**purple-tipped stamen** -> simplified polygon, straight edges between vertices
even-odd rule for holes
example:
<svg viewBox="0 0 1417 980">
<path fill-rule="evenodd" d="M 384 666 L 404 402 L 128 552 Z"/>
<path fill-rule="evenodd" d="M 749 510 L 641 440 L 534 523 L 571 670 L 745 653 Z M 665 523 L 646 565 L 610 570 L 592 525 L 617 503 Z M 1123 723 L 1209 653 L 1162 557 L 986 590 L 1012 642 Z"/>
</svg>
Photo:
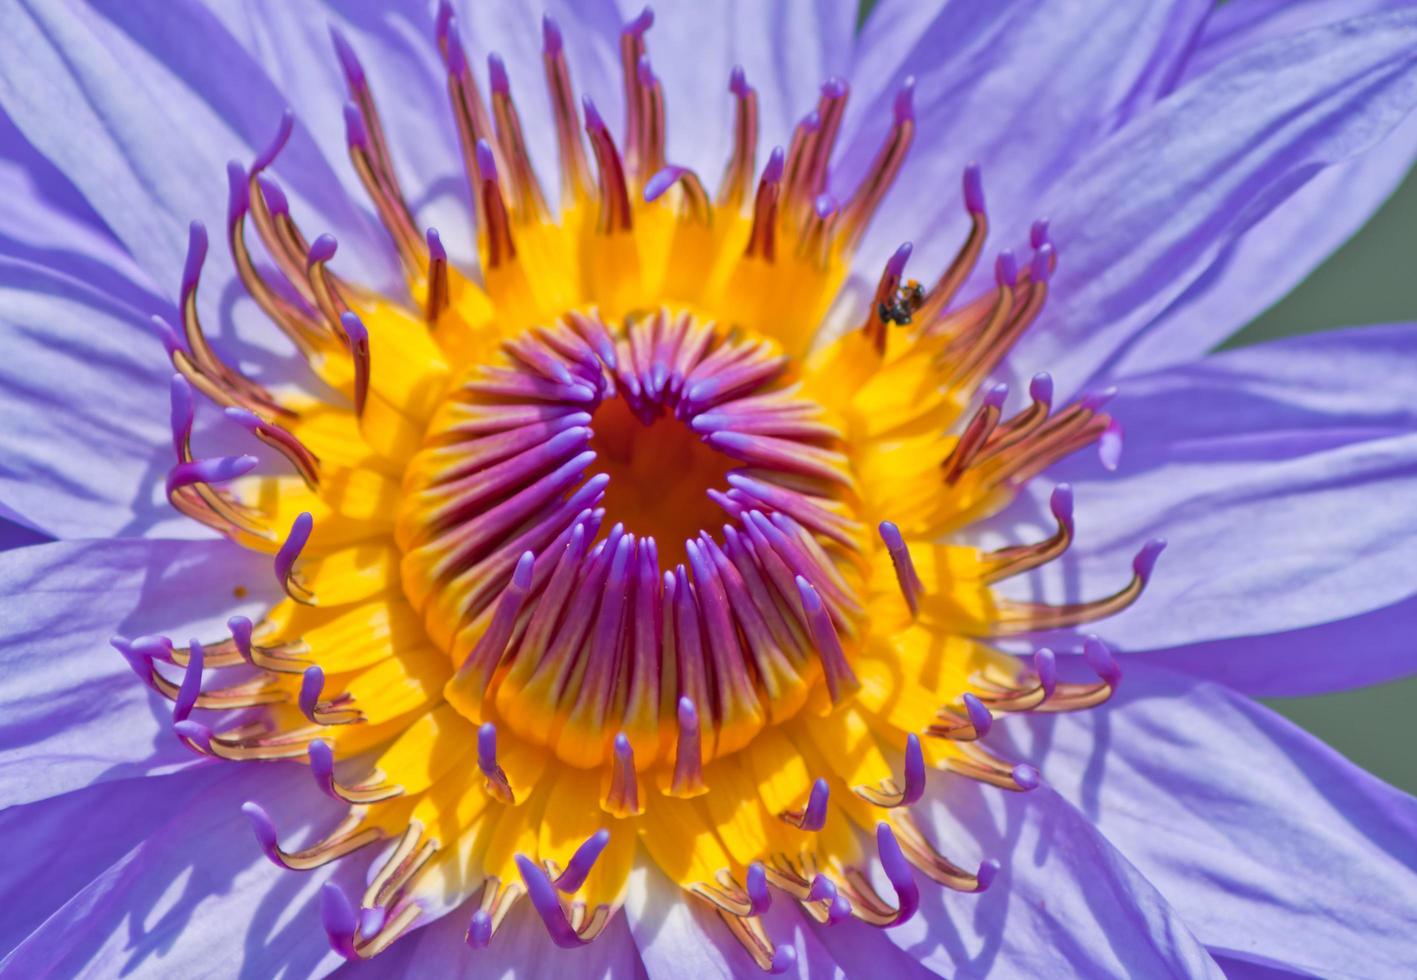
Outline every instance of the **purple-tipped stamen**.
<svg viewBox="0 0 1417 980">
<path fill-rule="evenodd" d="M 298 698 L 299 709 L 312 723 L 321 724 L 316 715 L 320 702 L 325 680 L 323 670 L 317 665 L 312 665 L 303 672 L 301 687 Z"/>
<path fill-rule="evenodd" d="M 188 664 L 174 702 L 172 718 L 174 722 L 184 721 L 189 717 L 201 692 L 202 676 L 204 665 L 204 650 L 200 642 L 194 639 L 190 641 Z"/>
<path fill-rule="evenodd" d="M 904 779 L 905 784 L 902 794 L 901 805 L 912 805 L 922 798 L 926 785 L 926 768 L 920 741 L 916 733 L 909 733 L 905 754 Z"/>
<path fill-rule="evenodd" d="M 557 890 L 570 894 L 580 889 L 593 869 L 596 861 L 610 840 L 610 831 L 602 828 L 586 839 L 575 851 L 564 870 L 553 882 Z"/>
<path fill-rule="evenodd" d="M 490 944 L 492 933 L 492 917 L 485 909 L 478 908 L 471 917 L 465 938 L 467 945 L 474 949 L 484 949 Z"/>
<path fill-rule="evenodd" d="M 897 894 L 897 910 L 891 922 L 885 924 L 886 929 L 898 926 L 911 919 L 919 907 L 919 892 L 910 867 L 889 824 L 883 821 L 877 824 L 876 837 L 878 852 L 884 872 Z"/>
<path fill-rule="evenodd" d="M 760 916 L 766 913 L 771 907 L 771 894 L 768 888 L 765 867 L 761 862 L 754 862 L 749 865 L 747 874 L 746 885 L 750 908 L 747 914 L 751 916 Z"/>
<path fill-rule="evenodd" d="M 357 922 L 355 912 L 348 898 L 340 887 L 332 882 L 326 882 L 321 889 L 321 919 L 332 949 L 347 960 L 353 961 L 359 959 L 354 944 Z"/>
<path fill-rule="evenodd" d="M 963 175 L 963 190 L 966 209 L 971 215 L 980 216 L 984 215 L 986 210 L 981 168 L 978 163 L 971 163 L 965 169 Z"/>
<path fill-rule="evenodd" d="M 1046 700 L 1052 697 L 1057 687 L 1057 670 L 1055 653 L 1050 649 L 1041 647 L 1034 655 L 1034 671 L 1037 675 Z"/>
<path fill-rule="evenodd" d="M 256 174 L 270 166 L 283 149 L 288 141 L 293 130 L 294 114 L 292 109 L 287 108 L 283 110 L 280 122 L 272 139 L 253 161 L 250 169 L 252 174 Z"/>
<path fill-rule="evenodd" d="M 968 719 L 975 732 L 976 738 L 982 738 L 991 730 L 993 722 L 993 716 L 989 709 L 973 694 L 967 692 L 962 695 L 962 699 Z"/>
</svg>

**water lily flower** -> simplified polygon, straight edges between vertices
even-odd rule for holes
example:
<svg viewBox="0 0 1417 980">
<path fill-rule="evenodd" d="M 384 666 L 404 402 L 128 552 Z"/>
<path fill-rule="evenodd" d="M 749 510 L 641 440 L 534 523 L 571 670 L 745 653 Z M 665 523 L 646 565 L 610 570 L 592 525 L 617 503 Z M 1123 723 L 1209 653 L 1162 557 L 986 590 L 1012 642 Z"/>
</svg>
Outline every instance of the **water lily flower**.
<svg viewBox="0 0 1417 980">
<path fill-rule="evenodd" d="M 1409 3 L 879 3 L 858 31 L 854 3 L 661 4 L 642 12 L 552 1 L 547 18 L 508 5 L 149 1 L 90 6 L 16 1 L 0 8 L 0 406 L 0 516 L 47 541 L 0 555 L 4 976 L 752 975 L 1396 975 L 1417 963 L 1417 806 L 1250 699 L 1353 687 L 1414 672 L 1417 334 L 1407 325 L 1365 328 L 1217 354 L 1212 349 L 1300 279 L 1371 213 L 1417 158 L 1417 10 Z"/>
</svg>

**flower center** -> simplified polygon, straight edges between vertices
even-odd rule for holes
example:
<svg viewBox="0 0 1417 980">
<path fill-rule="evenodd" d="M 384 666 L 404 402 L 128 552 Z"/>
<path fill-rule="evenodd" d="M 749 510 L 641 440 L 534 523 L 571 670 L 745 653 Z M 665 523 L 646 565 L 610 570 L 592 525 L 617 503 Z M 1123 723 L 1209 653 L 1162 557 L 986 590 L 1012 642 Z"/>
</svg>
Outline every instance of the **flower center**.
<svg viewBox="0 0 1417 980">
<path fill-rule="evenodd" d="M 683 749 L 686 780 L 695 780 L 703 762 L 741 748 L 762 728 L 794 716 L 824 679 L 826 704 L 843 698 L 855 684 L 839 634 L 855 633 L 859 549 L 843 509 L 853 483 L 837 431 L 784 377 L 789 364 L 772 343 L 698 320 L 693 314 L 662 311 L 610 327 L 596 314 L 574 314 L 505 342 L 501 361 L 476 367 L 451 389 L 408 468 L 396 525 L 405 594 L 424 617 L 429 636 L 459 665 L 449 701 L 474 723 L 494 719 L 572 765 L 646 768 Z M 686 732 L 675 709 L 680 704 L 695 719 Z"/>
</svg>

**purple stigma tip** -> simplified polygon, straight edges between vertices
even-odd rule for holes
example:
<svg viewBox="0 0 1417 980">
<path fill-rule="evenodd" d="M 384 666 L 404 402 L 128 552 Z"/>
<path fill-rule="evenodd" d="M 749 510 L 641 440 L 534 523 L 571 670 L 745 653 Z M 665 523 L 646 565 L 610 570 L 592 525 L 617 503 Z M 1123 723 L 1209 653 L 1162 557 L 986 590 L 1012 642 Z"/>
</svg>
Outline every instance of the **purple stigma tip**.
<svg viewBox="0 0 1417 980">
<path fill-rule="evenodd" d="M 544 54 L 553 56 L 559 54 L 563 48 L 563 37 L 557 21 L 549 14 L 544 14 L 542 20 L 543 48 Z"/>
<path fill-rule="evenodd" d="M 475 949 L 484 949 L 490 944 L 492 933 L 492 920 L 490 914 L 484 909 L 478 909 L 471 917 L 466 936 L 466 941 L 469 946 Z"/>
<path fill-rule="evenodd" d="M 913 95 L 915 80 L 914 76 L 908 76 L 896 94 L 893 105 L 894 122 L 898 125 L 914 120 L 915 116 L 914 112 Z M 979 193 L 980 208 L 982 212 L 982 188 Z"/>
<path fill-rule="evenodd" d="M 476 162 L 482 181 L 498 182 L 498 174 L 495 157 L 489 143 L 484 139 L 480 139 L 476 142 L 475 151 Z"/>
<path fill-rule="evenodd" d="M 298 699 L 299 709 L 312 722 L 318 724 L 315 713 L 323 692 L 324 682 L 323 670 L 317 665 L 312 665 L 304 671 Z"/>
<path fill-rule="evenodd" d="M 530 589 L 532 584 L 535 556 L 533 552 L 528 550 L 521 555 L 515 567 L 512 579 L 512 583 L 515 588 L 525 591 Z"/>
<path fill-rule="evenodd" d="M 995 277 L 998 285 L 1011 287 L 1017 284 L 1018 267 L 1013 251 L 1007 249 L 1000 252 L 996 260 Z"/>
<path fill-rule="evenodd" d="M 326 882 L 322 887 L 320 904 L 322 925 L 326 932 L 332 948 L 347 959 L 354 960 L 358 958 L 353 946 L 353 939 L 357 926 L 357 919 L 353 908 L 348 898 L 340 887 L 333 882 Z"/>
<path fill-rule="evenodd" d="M 149 320 L 169 357 L 175 352 L 184 350 L 183 344 L 177 333 L 163 316 L 153 314 Z"/>
<path fill-rule="evenodd" d="M 351 91 L 364 87 L 366 83 L 366 78 L 363 68 L 349 43 L 342 33 L 332 24 L 329 29 L 333 45 Z"/>
<path fill-rule="evenodd" d="M 364 119 L 357 105 L 351 102 L 346 102 L 343 110 L 346 127 L 346 139 L 349 146 L 365 150 L 369 150 L 369 138 Z"/>
<path fill-rule="evenodd" d="M 977 882 L 975 892 L 987 891 L 997 877 L 1000 867 L 997 861 L 990 859 L 981 863 L 976 874 Z"/>
<path fill-rule="evenodd" d="M 262 175 L 257 178 L 258 185 L 269 210 L 274 214 L 289 214 L 289 202 L 279 184 L 274 180 Z"/>
<path fill-rule="evenodd" d="M 282 150 L 288 141 L 293 130 L 294 116 L 293 110 L 286 108 L 283 112 L 275 135 L 265 149 L 260 152 L 252 163 L 251 173 L 257 173 L 269 167 Z"/>
<path fill-rule="evenodd" d="M 818 218 L 823 219 L 827 218 L 838 210 L 839 205 L 836 199 L 828 194 L 824 193 L 817 196 L 813 205 L 814 211 Z"/>
<path fill-rule="evenodd" d="M 966 692 L 961 696 L 967 716 L 978 737 L 983 737 L 992 729 L 993 717 L 991 712 L 974 694 Z"/>
<path fill-rule="evenodd" d="M 184 721 L 189 717 L 200 695 L 204 662 L 204 651 L 200 642 L 194 639 L 190 641 L 189 652 L 189 660 L 180 687 L 174 702 L 172 718 L 174 722 Z"/>
<path fill-rule="evenodd" d="M 374 907 L 372 908 L 361 908 L 358 913 L 360 934 L 367 937 L 371 937 L 377 934 L 382 928 L 387 918 L 387 909 L 383 907 Z"/>
<path fill-rule="evenodd" d="M 1004 383 L 999 383 L 990 388 L 983 400 L 984 405 L 1001 409 L 1008 396 L 1009 390 L 1009 386 Z"/>
<path fill-rule="evenodd" d="M 1044 242 L 1034 253 L 1030 267 L 1031 275 L 1034 281 L 1041 283 L 1047 283 L 1051 276 L 1055 252 L 1054 247 L 1050 242 Z"/>
<path fill-rule="evenodd" d="M 488 55 L 489 86 L 492 92 L 506 95 L 510 94 L 510 85 L 504 61 L 500 55 L 494 52 Z"/>
<path fill-rule="evenodd" d="M 367 328 L 359 317 L 352 312 L 344 312 L 340 318 L 340 324 L 352 344 L 357 345 L 369 340 Z"/>
<path fill-rule="evenodd" d="M 170 418 L 175 453 L 181 458 L 183 448 L 191 432 L 194 416 L 194 406 L 192 389 L 184 376 L 175 373 L 172 377 L 170 388 L 170 397 L 171 407 Z"/>
<path fill-rule="evenodd" d="M 610 839 L 609 829 L 602 828 L 590 836 L 579 846 L 570 859 L 564 871 L 553 883 L 558 890 L 570 894 L 576 892 L 581 888 Z"/>
<path fill-rule="evenodd" d="M 1030 383 L 1029 392 L 1032 400 L 1047 406 L 1051 406 L 1053 399 L 1054 390 L 1051 375 L 1045 372 L 1035 374 Z"/>
<path fill-rule="evenodd" d="M 685 696 L 679 699 L 677 711 L 679 726 L 686 729 L 696 729 L 699 723 L 697 711 L 693 700 Z"/>
<path fill-rule="evenodd" d="M 288 534 L 277 553 L 274 560 L 275 573 L 283 587 L 291 573 L 294 563 L 298 558 L 306 543 L 313 528 L 313 517 L 307 512 L 303 512 L 294 519 Z"/>
<path fill-rule="evenodd" d="M 487 722 L 479 726 L 477 747 L 479 768 L 484 774 L 496 772 L 497 767 L 497 741 L 495 724 Z"/>
<path fill-rule="evenodd" d="M 438 0 L 435 16 L 435 38 L 441 43 L 447 39 L 454 14 L 450 0 Z"/>
<path fill-rule="evenodd" d="M 645 183 L 643 195 L 646 202 L 652 202 L 656 200 L 669 190 L 681 177 L 685 172 L 684 168 L 671 165 L 660 170 L 656 173 Z"/>
<path fill-rule="evenodd" d="M 1116 686 L 1120 679 L 1120 669 L 1109 647 L 1095 635 L 1089 635 L 1084 638 L 1083 651 L 1084 658 L 1088 665 L 1099 677 L 1110 685 Z"/>
<path fill-rule="evenodd" d="M 1109 403 L 1118 394 L 1118 390 L 1114 385 L 1103 389 L 1084 394 L 1079 400 L 1079 406 L 1086 410 L 1096 412 Z"/>
<path fill-rule="evenodd" d="M 913 243 L 907 242 L 898 247 L 886 264 L 884 272 L 885 276 L 895 278 L 900 278 L 913 250 Z"/>
<path fill-rule="evenodd" d="M 813 784 L 806 807 L 804 809 L 801 824 L 801 829 L 815 832 L 821 830 L 825 825 L 829 796 L 829 786 L 825 778 L 818 778 Z"/>
<path fill-rule="evenodd" d="M 466 52 L 452 22 L 451 14 L 446 27 L 446 62 L 449 73 L 454 76 L 463 76 L 467 70 L 467 57 Z"/>
<path fill-rule="evenodd" d="M 326 263 L 332 259 L 338 250 L 338 243 L 334 236 L 328 233 L 319 235 L 311 244 L 307 254 L 307 269 L 318 263 Z"/>
<path fill-rule="evenodd" d="M 1071 532 L 1073 524 L 1074 497 L 1071 485 L 1063 482 L 1055 487 L 1050 497 L 1050 510 L 1056 520 Z"/>
<path fill-rule="evenodd" d="M 1050 220 L 1046 218 L 1042 218 L 1035 221 L 1032 225 L 1030 231 L 1030 244 L 1032 248 L 1039 249 L 1050 242 L 1049 233 Z"/>
<path fill-rule="evenodd" d="M 832 76 L 821 86 L 820 93 L 822 97 L 830 99 L 838 99 L 847 95 L 849 89 L 848 84 L 845 80 L 839 76 Z"/>
<path fill-rule="evenodd" d="M 227 626 L 238 649 L 245 660 L 249 663 L 252 655 L 251 644 L 254 627 L 250 619 L 244 616 L 231 616 L 227 621 Z"/>
<path fill-rule="evenodd" d="M 1145 584 L 1149 581 L 1158 558 L 1167 546 L 1166 540 L 1157 538 L 1146 542 L 1133 560 L 1133 570 L 1137 577 Z"/>
<path fill-rule="evenodd" d="M 232 160 L 227 164 L 228 186 L 228 201 L 227 222 L 229 227 L 234 225 L 249 209 L 249 185 L 245 169 L 238 161 Z"/>
<path fill-rule="evenodd" d="M 812 880 L 807 897 L 807 901 L 820 901 L 835 898 L 837 891 L 835 884 L 825 874 L 819 873 Z"/>
<path fill-rule="evenodd" d="M 651 7 L 646 6 L 639 14 L 625 25 L 622 33 L 628 36 L 641 36 L 653 25 L 654 15 Z"/>
<path fill-rule="evenodd" d="M 434 228 L 429 228 L 426 233 L 427 244 L 431 259 L 435 261 L 447 261 L 447 254 L 442 242 L 438 231 Z"/>
<path fill-rule="evenodd" d="M 184 298 L 192 290 L 196 288 L 208 249 L 208 238 L 205 226 L 200 220 L 193 220 L 189 226 L 189 239 L 188 248 L 181 286 L 181 291 Z"/>
<path fill-rule="evenodd" d="M 780 146 L 775 146 L 772 151 L 762 176 L 763 181 L 769 183 L 779 183 L 782 177 L 785 161 L 785 150 Z"/>
<path fill-rule="evenodd" d="M 926 770 L 923 752 L 918 736 L 914 733 L 909 733 L 907 739 L 904 771 L 905 785 L 901 801 L 903 805 L 913 805 L 922 797 L 926 786 Z"/>
<path fill-rule="evenodd" d="M 769 973 L 776 975 L 784 974 L 797 963 L 797 953 L 794 947 L 784 944 L 780 944 L 774 950 L 769 969 Z"/>
<path fill-rule="evenodd" d="M 334 758 L 332 748 L 328 742 L 322 739 L 312 739 L 307 749 L 307 754 L 313 774 L 318 784 L 330 795 L 338 799 L 333 793 L 333 774 Z"/>
<path fill-rule="evenodd" d="M 877 848 L 883 870 L 897 894 L 898 909 L 894 920 L 885 925 L 891 927 L 900 925 L 912 918 L 919 906 L 919 892 L 911 871 L 911 867 L 904 855 L 889 824 L 882 820 L 876 827 Z"/>
<path fill-rule="evenodd" d="M 280 857 L 277 831 L 267 812 L 258 804 L 252 801 L 248 801 L 242 804 L 241 809 L 246 816 L 263 851 L 270 860 L 278 866 L 284 868 L 285 864 Z"/>
<path fill-rule="evenodd" d="M 1014 782 L 1024 791 L 1030 791 L 1036 789 L 1040 783 L 1038 769 L 1026 763 L 1014 766 L 1011 773 Z"/>
<path fill-rule="evenodd" d="M 750 909 L 748 916 L 760 916 L 766 913 L 771 907 L 771 895 L 768 888 L 765 869 L 761 862 L 754 862 L 749 865 L 746 882 L 746 890 L 749 897 Z"/>
<path fill-rule="evenodd" d="M 582 107 L 585 120 L 585 127 L 588 133 L 593 131 L 598 132 L 606 129 L 604 121 L 590 96 L 586 95 L 582 99 Z"/>
<path fill-rule="evenodd" d="M 1099 440 L 1098 447 L 1098 456 L 1103 467 L 1109 471 L 1114 471 L 1119 467 L 1122 450 L 1123 438 L 1121 424 L 1114 418 L 1109 423 Z"/>
<path fill-rule="evenodd" d="M 1034 655 L 1034 670 L 1038 677 L 1040 686 L 1044 690 L 1045 699 L 1052 697 L 1057 685 L 1057 674 L 1056 657 L 1052 650 L 1047 648 L 1040 648 Z"/>
<path fill-rule="evenodd" d="M 751 90 L 747 83 L 745 71 L 741 65 L 735 65 L 732 69 L 730 75 L 729 89 L 730 93 L 740 98 L 746 98 Z"/>
<path fill-rule="evenodd" d="M 963 175 L 964 198 L 966 207 L 969 213 L 973 215 L 983 215 L 985 211 L 985 201 L 982 180 L 982 172 L 979 163 L 971 163 L 966 168 Z"/>
</svg>

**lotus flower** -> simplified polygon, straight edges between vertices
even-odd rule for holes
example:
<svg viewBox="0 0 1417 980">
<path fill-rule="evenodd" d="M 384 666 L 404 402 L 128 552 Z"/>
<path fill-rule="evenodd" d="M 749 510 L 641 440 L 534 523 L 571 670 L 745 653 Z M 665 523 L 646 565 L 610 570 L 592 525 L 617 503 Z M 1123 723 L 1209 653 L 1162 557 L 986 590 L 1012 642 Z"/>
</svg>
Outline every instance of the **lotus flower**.
<svg viewBox="0 0 1417 980">
<path fill-rule="evenodd" d="M 626 975 L 1104 975 L 1398 975 L 1413 964 L 1417 807 L 1248 698 L 1339 689 L 1412 673 L 1416 336 L 1405 324 L 1207 353 L 1292 285 L 1366 218 L 1407 169 L 1417 148 L 1417 13 L 1407 4 L 879 3 L 858 32 L 854 4 L 669 4 L 639 14 L 557 2 L 551 16 L 487 5 L 149 2 L 89 6 L 14 2 L 0 11 L 3 214 L 0 505 L 16 531 L 49 541 L 3 554 L 5 976 Z"/>
</svg>

